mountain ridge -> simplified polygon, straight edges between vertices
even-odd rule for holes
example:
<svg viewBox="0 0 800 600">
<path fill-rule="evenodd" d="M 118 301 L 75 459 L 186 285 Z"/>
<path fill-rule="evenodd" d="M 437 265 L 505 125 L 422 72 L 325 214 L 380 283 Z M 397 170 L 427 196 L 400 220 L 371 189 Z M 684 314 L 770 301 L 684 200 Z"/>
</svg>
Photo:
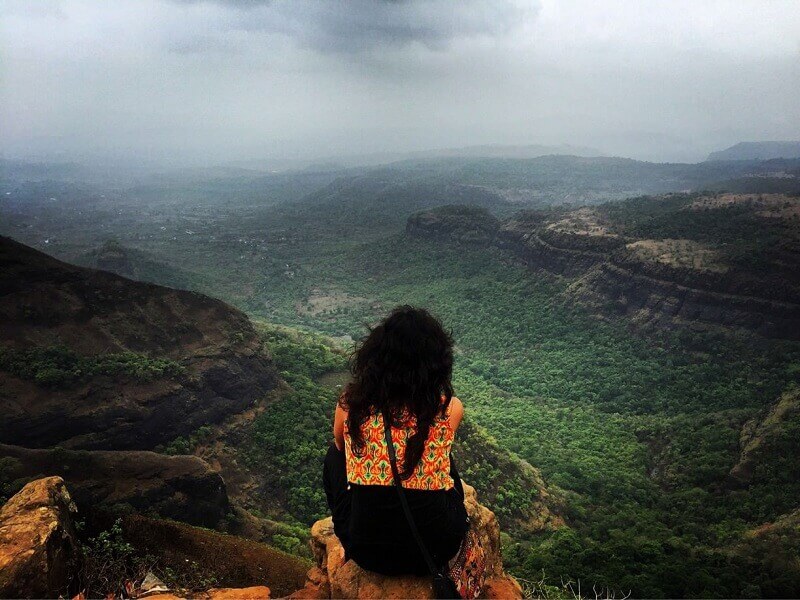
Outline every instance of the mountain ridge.
<svg viewBox="0 0 800 600">
<path fill-rule="evenodd" d="M 787 159 L 800 158 L 800 141 L 764 141 L 760 142 L 740 142 L 722 150 L 711 152 L 705 160 L 709 161 L 761 160 L 777 159 L 782 158 Z"/>
</svg>

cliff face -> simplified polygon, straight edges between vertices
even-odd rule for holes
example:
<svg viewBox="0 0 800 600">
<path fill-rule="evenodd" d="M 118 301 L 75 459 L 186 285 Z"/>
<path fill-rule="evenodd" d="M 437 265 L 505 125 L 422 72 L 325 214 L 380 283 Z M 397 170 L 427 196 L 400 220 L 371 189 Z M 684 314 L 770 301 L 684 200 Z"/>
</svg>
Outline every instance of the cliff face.
<svg viewBox="0 0 800 600">
<path fill-rule="evenodd" d="M 608 261 L 589 271 L 569 288 L 569 292 L 578 300 L 592 307 L 625 317 L 637 326 L 670 328 L 681 326 L 701 327 L 707 325 L 749 330 L 767 337 L 800 340 L 800 303 L 779 301 L 755 295 L 746 295 L 708 289 L 713 280 L 709 278 L 702 287 L 678 283 L 681 274 L 667 269 L 649 268 L 645 265 Z"/>
<path fill-rule="evenodd" d="M 131 281 L 113 274 L 68 265 L 7 238 L 0 238 L 0 343 L 6 363 L 24 363 L 16 369 L 0 369 L 0 442 L 31 447 L 60 446 L 91 449 L 147 449 L 195 431 L 201 425 L 218 422 L 229 414 L 242 411 L 276 385 L 278 376 L 245 314 L 221 302 L 199 294 Z M 104 361 L 110 365 L 121 356 L 128 361 L 126 369 L 82 373 L 80 360 Z M 138 376 L 138 371 L 159 360 L 168 361 L 176 368 L 160 372 L 157 364 L 146 378 Z M 45 356 L 43 366 L 32 375 L 26 361 L 31 356 Z M 47 381 L 53 372 L 70 376 L 68 382 L 55 385 Z M 52 359 L 46 353 L 55 347 L 67 349 Z M 60 364 L 69 358 L 77 364 Z"/>
<path fill-rule="evenodd" d="M 755 267 L 747 268 L 729 262 L 722 248 L 690 239 L 642 238 L 624 234 L 625 228 L 598 209 L 582 208 L 564 213 L 524 212 L 501 223 L 473 209 L 448 207 L 414 215 L 408 220 L 407 231 L 410 235 L 451 239 L 457 243 L 479 243 L 502 248 L 533 269 L 541 269 L 571 281 L 567 291 L 568 298 L 589 306 L 601 314 L 624 316 L 640 327 L 717 326 L 750 330 L 765 336 L 798 340 L 800 335 L 800 254 L 797 250 L 800 240 L 795 223 L 800 204 L 797 199 L 778 195 L 754 197 L 723 195 L 697 201 L 674 212 L 677 223 L 693 212 L 733 210 L 749 214 L 756 223 L 761 220 L 766 224 L 764 237 L 775 236 L 775 223 L 784 224 L 785 238 L 770 256 L 752 256 Z M 721 212 L 720 219 L 730 218 L 730 214 Z"/>
<path fill-rule="evenodd" d="M 122 505 L 129 509 L 208 527 L 216 527 L 231 510 L 223 478 L 200 458 L 193 456 L 170 456 L 144 451 L 74 451 L 61 448 L 49 449 L 31 449 L 0 444 L 0 457 L 6 458 L 9 465 L 7 476 L 12 480 L 34 478 L 43 474 L 59 475 L 67 481 L 74 500 L 82 510 L 113 509 Z"/>
<path fill-rule="evenodd" d="M 579 276 L 591 268 L 606 261 L 610 251 L 618 247 L 623 242 L 616 236 L 590 234 L 580 235 L 565 233 L 547 227 L 548 223 L 542 216 L 536 213 L 524 213 L 505 222 L 500 230 L 496 239 L 496 245 L 509 251 L 514 254 L 530 267 L 544 269 L 555 274 L 567 277 Z M 575 211 L 579 216 L 581 211 Z"/>
</svg>

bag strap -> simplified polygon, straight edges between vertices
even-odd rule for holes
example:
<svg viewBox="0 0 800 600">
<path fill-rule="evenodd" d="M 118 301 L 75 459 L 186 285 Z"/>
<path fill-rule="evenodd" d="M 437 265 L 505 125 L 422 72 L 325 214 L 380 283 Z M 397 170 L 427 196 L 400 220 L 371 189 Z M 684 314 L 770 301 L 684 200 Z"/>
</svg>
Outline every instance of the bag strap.
<svg viewBox="0 0 800 600">
<path fill-rule="evenodd" d="M 404 513 L 413 536 L 432 576 L 436 577 L 441 575 L 441 570 L 437 568 L 420 534 L 415 522 L 403 489 L 397 466 L 395 451 L 391 435 L 391 431 L 386 414 L 382 414 L 384 425 L 384 434 L 391 465 L 392 474 L 395 486 L 397 490 Z"/>
</svg>

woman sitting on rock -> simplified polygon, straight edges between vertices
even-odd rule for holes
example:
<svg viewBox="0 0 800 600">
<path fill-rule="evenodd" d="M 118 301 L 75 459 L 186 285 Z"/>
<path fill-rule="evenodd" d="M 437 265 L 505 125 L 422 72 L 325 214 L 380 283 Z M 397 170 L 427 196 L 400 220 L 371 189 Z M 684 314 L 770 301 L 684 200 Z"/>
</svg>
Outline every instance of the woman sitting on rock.
<svg viewBox="0 0 800 600">
<path fill-rule="evenodd" d="M 336 407 L 334 423 L 334 445 L 328 450 L 323 471 L 324 486 L 336 533 L 345 550 L 345 560 L 352 559 L 363 568 L 386 575 L 427 574 L 428 569 L 405 516 L 394 482 L 385 436 L 384 419 L 388 420 L 400 478 L 413 518 L 428 551 L 438 565 L 445 565 L 457 552 L 469 525 L 463 499 L 463 488 L 451 456 L 454 435 L 463 417 L 463 405 L 453 394 L 451 379 L 453 355 L 452 340 L 439 321 L 425 310 L 404 306 L 396 309 L 368 335 L 355 354 L 352 366 L 353 381 L 346 387 Z"/>
</svg>

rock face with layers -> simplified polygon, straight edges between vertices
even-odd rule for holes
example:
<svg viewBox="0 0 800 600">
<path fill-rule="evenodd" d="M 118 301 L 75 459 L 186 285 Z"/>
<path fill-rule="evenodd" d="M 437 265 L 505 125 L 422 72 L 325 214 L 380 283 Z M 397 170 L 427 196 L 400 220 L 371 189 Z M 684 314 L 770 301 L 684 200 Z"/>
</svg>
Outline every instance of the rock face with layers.
<svg viewBox="0 0 800 600">
<path fill-rule="evenodd" d="M 317 565 L 309 571 L 306 586 L 289 597 L 297 598 L 434 598 L 430 577 L 405 576 L 401 577 L 389 577 L 364 570 L 353 561 L 343 562 L 344 549 L 333 531 L 332 520 L 328 518 L 314 523 L 311 532 L 311 546 Z M 522 591 L 517 581 L 503 571 L 500 550 L 499 526 L 495 516 L 490 510 L 478 503 L 474 488 L 465 484 L 465 504 L 472 524 L 486 552 L 487 560 L 487 578 L 482 597 L 489 598 L 522 598 Z"/>
<path fill-rule="evenodd" d="M 71 515 L 75 509 L 63 480 L 59 477 L 49 477 L 29 483 L 6 503 L 0 511 L 0 598 L 33 598 L 56 597 L 66 592 L 72 566 L 79 553 Z"/>
<path fill-rule="evenodd" d="M 417 213 L 408 219 L 406 231 L 411 235 L 461 243 L 467 239 L 503 249 L 529 267 L 571 280 L 564 299 L 582 304 L 601 315 L 623 316 L 640 329 L 691 327 L 695 329 L 720 328 L 752 331 L 765 337 L 800 340 L 800 290 L 798 242 L 794 220 L 800 206 L 798 199 L 789 196 L 737 195 L 727 194 L 688 198 L 682 207 L 669 209 L 676 218 L 730 207 L 749 212 L 754 222 L 764 224 L 764 231 L 776 235 L 775 223 L 783 223 L 780 245 L 752 256 L 755 266 L 725 257 L 726 244 L 715 244 L 697 239 L 646 238 L 627 231 L 625 222 L 618 222 L 598 208 L 584 207 L 566 212 L 523 211 L 501 222 L 492 216 L 470 207 L 441 207 Z M 668 197 L 653 197 L 652 202 L 669 201 Z"/>
<path fill-rule="evenodd" d="M 216 527 L 231 509 L 223 477 L 197 456 L 169 456 L 147 451 L 97 451 L 56 449 L 32 449 L 0 444 L 0 458 L 11 458 L 13 466 L 10 473 L 13 479 L 38 477 L 42 474 L 60 475 L 66 481 L 74 499 L 81 511 L 96 508 L 110 508 L 116 505 L 124 504 L 137 511 L 154 513 L 160 516 L 206 527 Z"/>
</svg>

